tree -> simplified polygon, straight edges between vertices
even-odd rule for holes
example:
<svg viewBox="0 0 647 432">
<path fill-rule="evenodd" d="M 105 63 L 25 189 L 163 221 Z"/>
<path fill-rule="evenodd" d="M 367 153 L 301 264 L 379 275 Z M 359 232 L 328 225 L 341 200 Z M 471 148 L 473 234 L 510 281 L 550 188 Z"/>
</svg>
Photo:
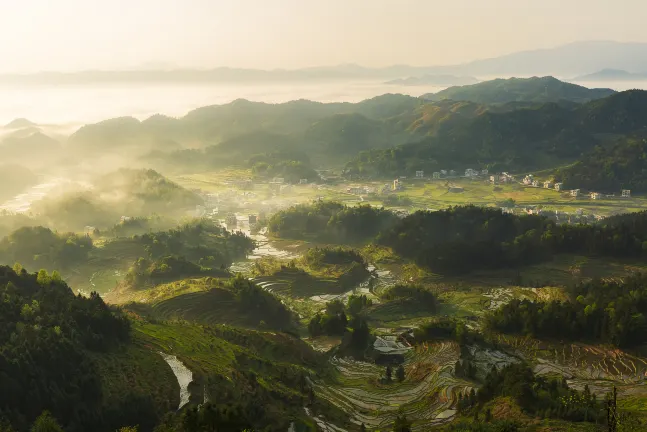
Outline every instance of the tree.
<svg viewBox="0 0 647 432">
<path fill-rule="evenodd" d="M 404 414 L 397 416 L 395 421 L 393 431 L 396 432 L 411 432 L 411 425 Z"/>
<path fill-rule="evenodd" d="M 48 411 L 44 411 L 35 421 L 31 428 L 31 432 L 65 432 L 62 428 L 58 423 L 51 415 Z"/>
<path fill-rule="evenodd" d="M 392 368 L 389 364 L 386 368 L 386 377 L 387 381 L 391 381 L 392 379 Z"/>
<path fill-rule="evenodd" d="M 366 432 L 366 428 L 364 423 L 362 423 L 360 427 L 360 432 Z"/>
<path fill-rule="evenodd" d="M 400 382 L 404 381 L 405 377 L 405 371 L 403 366 L 401 365 L 399 365 L 396 371 L 396 377 L 399 382 Z"/>
</svg>

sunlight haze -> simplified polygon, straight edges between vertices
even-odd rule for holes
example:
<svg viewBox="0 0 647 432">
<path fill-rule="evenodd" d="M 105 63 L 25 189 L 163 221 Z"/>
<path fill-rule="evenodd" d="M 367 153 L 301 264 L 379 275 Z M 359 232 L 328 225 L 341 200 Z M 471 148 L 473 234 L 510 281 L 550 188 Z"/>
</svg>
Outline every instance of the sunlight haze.
<svg viewBox="0 0 647 432">
<path fill-rule="evenodd" d="M 625 42 L 647 42 L 647 37 L 642 30 L 642 22 L 647 13 L 647 3 L 639 0 L 621 0 L 610 9 L 608 0 L 578 1 L 459 0 L 452 2 L 425 0 L 331 0 L 320 2 L 296 0 L 263 1 L 259 0 L 110 0 L 33 0 L 23 2 L 5 1 L 0 7 L 0 33 L 3 43 L 0 47 L 0 72 L 70 71 L 92 69 L 215 67 L 221 66 L 272 69 L 355 63 L 367 66 L 383 66 L 395 64 L 428 65 L 452 64 L 501 55 L 521 50 L 547 48 L 582 40 L 611 40 Z"/>
</svg>

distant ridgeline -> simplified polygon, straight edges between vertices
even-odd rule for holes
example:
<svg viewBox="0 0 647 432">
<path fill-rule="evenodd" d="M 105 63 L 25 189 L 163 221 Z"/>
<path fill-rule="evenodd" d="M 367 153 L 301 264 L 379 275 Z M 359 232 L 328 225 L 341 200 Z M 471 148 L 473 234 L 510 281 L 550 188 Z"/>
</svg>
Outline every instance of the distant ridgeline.
<svg viewBox="0 0 647 432">
<path fill-rule="evenodd" d="M 165 170 L 209 169 L 232 165 L 255 167 L 256 175 L 311 178 L 314 165 L 338 165 L 356 157 L 347 167 L 353 173 L 371 175 L 409 174 L 416 169 L 464 168 L 464 164 L 475 164 L 506 169 L 542 166 L 574 160 L 602 140 L 601 133 L 625 134 L 643 127 L 644 119 L 640 110 L 645 98 L 640 91 L 617 93 L 607 89 L 589 89 L 547 77 L 498 80 L 448 89 L 422 98 L 389 94 L 356 103 L 321 103 L 301 100 L 278 104 L 267 104 L 240 100 L 224 105 L 199 108 L 178 119 L 157 115 L 143 121 L 132 118 L 118 118 L 84 126 L 69 138 L 67 147 L 80 157 L 104 154 L 126 155 Z"/>
</svg>

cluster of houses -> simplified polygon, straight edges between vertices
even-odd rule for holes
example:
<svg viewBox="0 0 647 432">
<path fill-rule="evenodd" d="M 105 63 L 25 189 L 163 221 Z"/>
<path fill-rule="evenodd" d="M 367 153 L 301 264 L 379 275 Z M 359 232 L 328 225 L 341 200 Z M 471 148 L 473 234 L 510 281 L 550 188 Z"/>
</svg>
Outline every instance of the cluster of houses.
<svg viewBox="0 0 647 432">
<path fill-rule="evenodd" d="M 501 209 L 502 213 L 513 214 L 519 214 L 540 215 L 561 224 L 595 223 L 605 218 L 605 216 L 596 214 L 586 214 L 583 209 L 578 209 L 573 213 L 565 212 L 557 210 L 549 210 L 534 206 L 525 206 L 516 208 L 502 207 Z"/>
<path fill-rule="evenodd" d="M 433 173 L 432 176 L 433 179 L 440 179 L 447 178 L 458 177 L 458 173 L 454 170 L 442 170 Z M 465 170 L 464 177 L 469 178 L 473 178 L 481 176 L 488 176 L 488 170 L 486 169 L 481 170 L 477 170 L 470 168 Z M 420 173 L 420 179 L 425 175 L 422 171 L 416 171 L 416 177 L 418 177 L 418 173 Z"/>
<path fill-rule="evenodd" d="M 563 184 L 558 182 L 554 183 L 549 180 L 541 182 L 534 178 L 532 174 L 527 174 L 522 181 L 524 185 L 536 187 L 542 187 L 546 189 L 553 189 L 556 191 L 563 191 Z M 591 199 L 596 200 L 615 197 L 615 194 L 603 194 L 599 192 L 590 192 L 588 195 Z M 578 198 L 584 195 L 580 189 L 571 189 L 569 192 L 572 197 Z M 627 189 L 623 189 L 621 192 L 621 198 L 631 198 L 631 191 Z M 491 181 L 493 181 L 493 176 L 491 176 Z"/>
</svg>

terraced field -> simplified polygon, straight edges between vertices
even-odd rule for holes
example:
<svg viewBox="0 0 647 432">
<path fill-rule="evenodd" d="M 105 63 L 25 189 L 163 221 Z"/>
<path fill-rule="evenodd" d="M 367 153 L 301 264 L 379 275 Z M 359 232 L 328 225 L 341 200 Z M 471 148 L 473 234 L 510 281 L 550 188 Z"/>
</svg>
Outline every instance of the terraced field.
<svg viewBox="0 0 647 432">
<path fill-rule="evenodd" d="M 500 342 L 508 346 L 535 365 L 534 370 L 538 375 L 561 376 L 566 378 L 570 385 L 581 390 L 588 385 L 592 392 L 602 395 L 610 391 L 613 386 L 617 386 L 621 400 L 626 396 L 638 396 L 647 397 L 647 359 L 620 350 L 578 343 L 574 344 L 550 344 L 527 338 L 499 335 Z M 647 412 L 647 407 L 643 407 L 643 411 Z"/>
<path fill-rule="evenodd" d="M 461 355 L 458 344 L 451 342 L 439 342 L 422 345 L 408 351 L 404 365 L 406 374 L 404 382 L 383 383 L 384 368 L 373 364 L 335 357 L 331 361 L 337 371 L 333 382 L 314 382 L 317 397 L 323 398 L 350 414 L 352 422 L 359 424 L 364 423 L 369 429 L 378 428 L 388 428 L 399 413 L 405 413 L 408 419 L 414 421 L 414 430 L 424 430 L 431 426 L 446 422 L 455 414 L 454 408 L 458 393 L 470 392 L 472 383 L 455 377 L 452 368 Z"/>
</svg>

